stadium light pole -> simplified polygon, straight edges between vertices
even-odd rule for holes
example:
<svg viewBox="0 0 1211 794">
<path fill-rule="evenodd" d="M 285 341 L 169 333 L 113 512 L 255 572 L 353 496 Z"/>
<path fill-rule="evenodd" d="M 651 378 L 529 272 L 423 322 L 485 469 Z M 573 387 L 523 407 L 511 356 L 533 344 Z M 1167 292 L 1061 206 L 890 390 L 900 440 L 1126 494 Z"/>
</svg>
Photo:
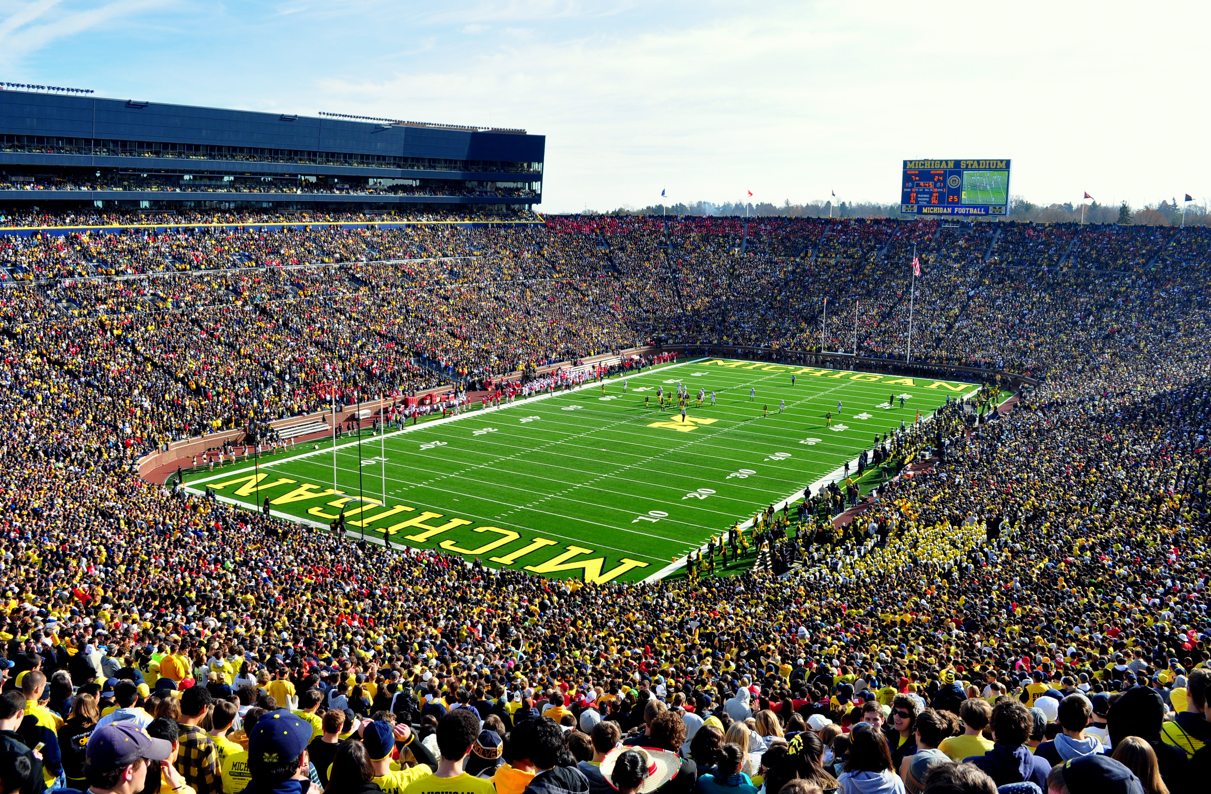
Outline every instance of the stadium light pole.
<svg viewBox="0 0 1211 794">
<path fill-rule="evenodd" d="M 853 346 L 855 360 L 856 359 L 858 350 L 858 314 L 860 306 L 860 300 L 855 299 L 854 322 L 854 348 Z"/>
</svg>

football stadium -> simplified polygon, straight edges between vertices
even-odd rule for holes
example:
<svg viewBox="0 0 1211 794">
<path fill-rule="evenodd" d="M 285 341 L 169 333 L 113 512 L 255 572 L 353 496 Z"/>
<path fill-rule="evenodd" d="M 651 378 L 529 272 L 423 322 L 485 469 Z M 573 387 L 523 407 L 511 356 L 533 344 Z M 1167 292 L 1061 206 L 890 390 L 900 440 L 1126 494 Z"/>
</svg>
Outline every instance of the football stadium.
<svg viewBox="0 0 1211 794">
<path fill-rule="evenodd" d="M 323 113 L 299 113 L 112 98 L 81 89 L 3 82 L 0 89 L 0 363 L 9 430 L 1 446 L 0 794 L 922 794 L 1196 794 L 1211 791 L 1211 496 L 1211 231 L 1191 198 L 1140 211 L 1081 204 L 1038 211 L 1010 191 L 1010 160 L 907 160 L 886 162 L 888 211 L 800 212 L 765 204 L 722 215 L 668 205 L 603 213 L 544 211 L 569 143 L 533 130 Z M 1015 153 L 1014 184 L 1033 166 Z"/>
</svg>

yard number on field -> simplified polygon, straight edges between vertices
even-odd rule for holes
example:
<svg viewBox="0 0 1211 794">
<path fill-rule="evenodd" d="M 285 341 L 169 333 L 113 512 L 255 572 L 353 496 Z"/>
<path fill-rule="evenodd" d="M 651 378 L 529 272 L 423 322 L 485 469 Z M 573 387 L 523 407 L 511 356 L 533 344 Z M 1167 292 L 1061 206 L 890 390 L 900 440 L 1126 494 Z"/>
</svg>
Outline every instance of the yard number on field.
<svg viewBox="0 0 1211 794">
<path fill-rule="evenodd" d="M 854 417 L 859 420 L 867 420 L 873 417 L 871 414 L 864 412 L 859 414 Z"/>
<path fill-rule="evenodd" d="M 447 445 L 447 442 L 439 441 L 433 441 L 420 444 L 420 451 L 429 450 L 438 447 Z"/>
<path fill-rule="evenodd" d="M 842 432 L 849 429 L 847 425 L 841 424 L 831 425 L 830 429 L 834 432 Z"/>
<path fill-rule="evenodd" d="M 372 465 L 376 463 L 387 462 L 388 458 L 378 457 L 363 459 L 360 464 L 363 467 Z"/>
<path fill-rule="evenodd" d="M 810 437 L 799 441 L 799 443 L 804 445 L 813 446 L 821 442 L 822 439 L 818 438 Z"/>
<path fill-rule="evenodd" d="M 656 510 L 649 511 L 648 515 L 642 515 L 633 519 L 632 523 L 636 523 L 642 520 L 654 523 L 660 519 L 668 516 L 667 512 Z"/>
<path fill-rule="evenodd" d="M 769 461 L 778 462 L 792 457 L 791 453 L 783 452 L 775 452 L 765 459 L 768 463 Z"/>
<path fill-rule="evenodd" d="M 541 419 L 539 416 L 528 416 L 526 417 L 522 417 L 520 420 L 521 423 L 527 423 Z"/>
<path fill-rule="evenodd" d="M 574 404 L 574 405 L 565 406 L 560 410 L 569 411 L 580 410 L 583 406 Z"/>
<path fill-rule="evenodd" d="M 725 479 L 738 478 L 746 478 L 751 475 L 756 474 L 756 470 L 746 469 L 740 469 L 739 471 L 728 474 Z"/>
<path fill-rule="evenodd" d="M 480 436 L 489 433 L 493 432 L 497 432 L 496 428 L 488 427 L 473 431 L 473 436 Z"/>
<path fill-rule="evenodd" d="M 707 488 L 700 488 L 695 491 L 688 493 L 686 496 L 682 497 L 682 500 L 693 498 L 704 499 L 716 493 L 714 490 Z"/>
</svg>

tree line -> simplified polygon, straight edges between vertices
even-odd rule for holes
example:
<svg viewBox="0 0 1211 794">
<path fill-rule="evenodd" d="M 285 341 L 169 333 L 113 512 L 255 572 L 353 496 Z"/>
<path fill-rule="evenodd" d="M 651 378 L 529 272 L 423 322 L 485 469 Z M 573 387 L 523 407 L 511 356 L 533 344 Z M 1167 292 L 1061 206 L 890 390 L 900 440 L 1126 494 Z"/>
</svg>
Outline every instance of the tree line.
<svg viewBox="0 0 1211 794">
<path fill-rule="evenodd" d="M 793 204 L 789 199 L 778 205 L 768 202 L 729 202 L 717 203 L 702 201 L 664 205 L 656 204 L 638 208 L 628 205 L 604 212 L 589 210 L 585 213 L 615 216 L 733 216 L 772 217 L 801 218 L 909 218 L 900 214 L 900 205 L 868 202 L 845 202 L 817 201 Z M 1085 206 L 1084 219 L 1085 223 L 1161 226 L 1181 226 L 1184 219 L 1187 226 L 1211 226 L 1211 209 L 1206 202 L 1185 202 L 1174 198 L 1135 208 L 1124 202 L 1120 205 L 1104 204 L 1093 201 Z M 1082 218 L 1081 203 L 1036 204 L 1021 196 L 1011 196 L 1009 218 L 963 218 L 963 220 L 1004 220 L 1052 223 L 1080 222 Z"/>
</svg>

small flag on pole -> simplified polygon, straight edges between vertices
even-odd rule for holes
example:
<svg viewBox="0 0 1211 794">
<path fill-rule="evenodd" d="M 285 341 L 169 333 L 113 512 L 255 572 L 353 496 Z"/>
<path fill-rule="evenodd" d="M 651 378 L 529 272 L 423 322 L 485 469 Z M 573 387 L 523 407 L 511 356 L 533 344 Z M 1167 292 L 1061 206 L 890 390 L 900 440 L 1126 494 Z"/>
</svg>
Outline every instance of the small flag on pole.
<svg viewBox="0 0 1211 794">
<path fill-rule="evenodd" d="M 662 188 L 661 197 L 666 197 L 666 190 Z"/>
<path fill-rule="evenodd" d="M 1084 199 L 1093 199 L 1093 198 L 1088 192 L 1084 192 Z"/>
<path fill-rule="evenodd" d="M 826 297 L 825 296 L 824 303 L 825 309 L 827 306 L 827 302 L 828 298 Z"/>
<path fill-rule="evenodd" d="M 749 191 L 748 189 L 747 193 L 750 198 L 751 196 L 752 198 L 753 194 L 750 189 Z"/>
<path fill-rule="evenodd" d="M 830 188 L 830 190 L 832 197 L 835 197 L 835 190 L 831 190 Z"/>
<path fill-rule="evenodd" d="M 1184 201 L 1189 202 L 1193 201 L 1194 200 L 1190 194 L 1186 193 L 1185 196 Z"/>
<path fill-rule="evenodd" d="M 919 260 L 919 257 L 915 256 L 912 261 L 913 272 L 915 277 L 921 277 L 921 272 Z"/>
</svg>

